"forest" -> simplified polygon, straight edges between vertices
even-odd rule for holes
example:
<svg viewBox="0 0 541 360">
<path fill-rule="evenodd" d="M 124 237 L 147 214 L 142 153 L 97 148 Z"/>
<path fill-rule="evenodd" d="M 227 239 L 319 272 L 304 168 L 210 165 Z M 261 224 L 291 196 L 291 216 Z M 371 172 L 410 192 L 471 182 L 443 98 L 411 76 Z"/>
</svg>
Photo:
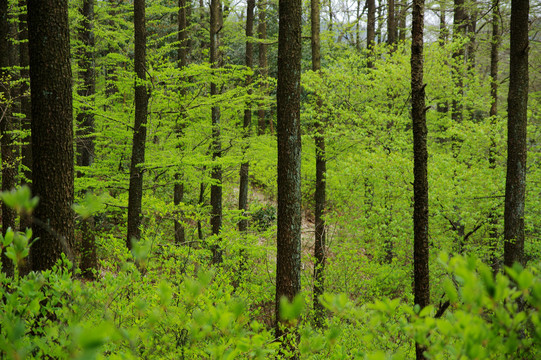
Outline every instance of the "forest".
<svg viewBox="0 0 541 360">
<path fill-rule="evenodd" d="M 1 158 L 0 359 L 541 359 L 541 1 L 521 0 L 0 0 L 0 148 Z"/>
</svg>

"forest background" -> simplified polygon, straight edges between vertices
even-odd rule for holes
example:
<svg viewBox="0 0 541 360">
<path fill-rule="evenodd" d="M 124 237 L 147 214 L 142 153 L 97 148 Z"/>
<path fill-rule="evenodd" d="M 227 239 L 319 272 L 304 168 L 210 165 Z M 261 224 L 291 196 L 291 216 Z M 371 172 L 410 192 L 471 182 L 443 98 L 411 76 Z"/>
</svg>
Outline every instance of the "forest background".
<svg viewBox="0 0 541 360">
<path fill-rule="evenodd" d="M 430 278 L 432 305 L 422 309 L 413 305 L 413 151 L 411 111 L 411 2 L 335 1 L 321 3 L 321 69 L 314 72 L 310 41 L 314 39 L 309 2 L 302 3 L 302 33 L 300 115 L 302 236 L 299 252 L 300 296 L 278 309 L 276 291 L 278 176 L 276 84 L 278 76 L 278 4 L 274 1 L 220 2 L 149 0 L 143 3 L 146 58 L 138 69 L 134 4 L 130 1 L 83 1 L 69 1 L 68 13 L 73 99 L 75 233 L 51 253 L 36 250 L 28 257 L 32 233 L 7 230 L 27 228 L 32 210 L 37 222 L 42 217 L 27 187 L 9 193 L 17 185 L 31 185 L 33 163 L 29 145 L 31 122 L 25 1 L 2 1 L 3 34 L 9 34 L 2 50 L 2 183 L 3 265 L 0 352 L 6 358 L 262 358 L 280 356 L 290 358 L 414 358 L 416 343 L 424 345 L 426 358 L 536 358 L 541 351 L 540 200 L 541 3 L 531 1 L 529 19 L 528 153 L 523 265 L 503 270 L 504 212 L 507 148 L 507 97 L 509 81 L 510 1 L 428 1 L 425 5 L 424 63 L 428 151 Z M 273 331 L 279 316 L 293 330 L 293 347 L 282 348 Z M 317 212 L 317 163 L 324 157 L 325 206 Z M 133 202 L 133 179 L 140 179 L 140 209 Z M 138 87 L 149 101 L 145 111 L 138 110 Z M 324 228 L 323 258 L 314 253 Z M 147 114 L 142 126 L 135 121 L 139 112 Z M 319 150 L 324 133 L 325 153 Z"/>
</svg>

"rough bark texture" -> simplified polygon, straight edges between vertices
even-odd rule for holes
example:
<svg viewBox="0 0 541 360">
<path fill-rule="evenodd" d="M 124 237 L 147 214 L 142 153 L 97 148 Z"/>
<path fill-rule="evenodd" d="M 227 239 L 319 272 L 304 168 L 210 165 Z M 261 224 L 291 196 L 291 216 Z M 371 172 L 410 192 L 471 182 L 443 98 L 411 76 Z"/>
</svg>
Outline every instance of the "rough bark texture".
<svg viewBox="0 0 541 360">
<path fill-rule="evenodd" d="M 213 182 L 211 186 L 211 203 L 212 211 L 211 218 L 212 234 L 218 237 L 220 233 L 222 225 L 222 167 L 218 164 L 214 164 L 212 168 L 211 175 Z M 221 60 L 219 52 L 219 33 L 221 21 L 221 4 L 220 0 L 211 0 L 210 11 L 210 61 L 212 68 L 217 69 L 221 66 Z M 216 105 L 211 108 L 212 124 L 212 157 L 215 162 L 219 161 L 222 152 L 221 145 L 220 116 L 220 108 Z M 218 243 L 212 247 L 213 258 L 212 256 L 212 262 L 217 264 L 222 262 L 222 249 Z M 219 92 L 217 84 L 211 83 L 210 95 L 215 96 Z"/>
<path fill-rule="evenodd" d="M 528 52 L 529 48 L 528 27 L 529 0 L 512 0 L 511 5 L 510 71 L 510 78 L 508 100 L 508 151 L 506 185 L 504 221 L 504 264 L 511 267 L 514 262 L 524 263 L 524 216 L 526 181 L 527 135 L 527 106 L 529 82 L 528 77 Z"/>
<path fill-rule="evenodd" d="M 406 23 L 407 11 L 408 9 L 407 0 L 402 0 L 399 4 L 400 9 L 398 17 L 398 40 L 403 43 L 406 39 L 406 33 L 408 29 L 407 28 Z"/>
<path fill-rule="evenodd" d="M 247 5 L 246 30 L 246 35 L 247 39 L 246 44 L 246 48 L 245 63 L 248 68 L 253 68 L 253 44 L 251 38 L 253 34 L 254 16 L 255 0 L 248 0 Z M 239 210 L 243 213 L 247 210 L 249 179 L 249 163 L 246 158 L 241 164 L 240 173 L 239 196 Z M 244 133 L 243 137 L 246 139 L 250 136 L 251 118 L 252 112 L 250 104 L 248 102 L 244 111 L 243 131 Z M 239 231 L 247 231 L 248 223 L 247 219 L 242 219 L 238 225 Z M 246 85 L 249 86 L 252 80 L 251 77 L 247 77 L 246 81 Z M 245 157 L 246 148 L 243 148 L 243 153 Z"/>
<path fill-rule="evenodd" d="M 146 79 L 146 37 L 145 14 L 145 0 L 134 0 L 135 55 L 134 60 L 134 64 L 136 76 L 135 89 L 135 115 L 130 174 L 128 209 L 127 247 L 131 249 L 132 243 L 132 239 L 139 240 L 141 235 L 141 231 L 140 227 L 142 219 L 141 209 L 143 190 L 143 170 L 142 165 L 145 160 L 145 146 L 147 129 L 146 129 L 148 106 L 149 94 L 145 83 Z"/>
<path fill-rule="evenodd" d="M 13 146 L 12 131 L 12 121 L 10 104 L 5 103 L 0 103 L 0 110 L 1 155 L 2 165 L 2 191 L 10 190 L 14 184 L 14 163 L 15 157 L 12 151 Z M 7 69 L 10 65 L 10 51 L 12 51 L 9 39 L 10 35 L 8 13 L 8 0 L 0 0 L 0 95 L 5 99 L 10 99 L 10 84 L 8 80 L 9 71 Z M 15 212 L 2 202 L 2 233 L 5 235 L 7 229 L 10 227 L 14 228 L 15 220 Z M 13 276 L 13 263 L 5 255 L 5 250 L 2 253 L 2 271 L 9 276 Z"/>
<path fill-rule="evenodd" d="M 452 119 L 457 122 L 462 122 L 462 113 L 463 107 L 462 103 L 463 91 L 463 75 L 464 53 L 464 46 L 459 46 L 452 55 L 454 62 L 454 78 L 455 86 L 457 89 L 457 95 L 454 96 L 452 103 Z M 466 33 L 466 15 L 464 5 L 464 0 L 454 0 L 454 29 L 453 38 L 456 39 L 463 37 Z"/>
<path fill-rule="evenodd" d="M 498 107 L 498 63 L 499 57 L 500 35 L 499 24 L 500 20 L 499 9 L 499 0 L 492 0 L 492 34 L 491 43 L 490 66 L 491 88 L 491 96 L 492 102 L 490 110 L 490 116 L 496 116 Z"/>
<path fill-rule="evenodd" d="M 178 54 L 178 63 L 179 69 L 183 69 L 188 63 L 189 40 L 188 37 L 188 28 L 187 5 L 186 0 L 179 0 L 178 3 L 179 8 L 178 17 L 178 39 L 179 43 Z M 175 176 L 175 181 L 173 199 L 174 205 L 177 206 L 183 202 L 184 192 L 183 175 L 179 171 Z M 174 220 L 175 242 L 177 244 L 181 244 L 185 243 L 185 229 L 181 222 Z M 177 137 L 179 140 L 178 150 L 181 152 L 185 151 L 180 143 L 181 139 L 184 135 L 184 124 L 177 124 Z M 181 87 L 180 94 L 183 98 L 186 92 L 185 87 Z M 185 112 L 181 110 L 184 119 L 186 116 Z"/>
<path fill-rule="evenodd" d="M 29 58 L 28 41 L 19 43 L 19 48 L 20 76 L 22 80 L 20 91 L 22 95 L 21 100 L 21 112 L 24 116 L 21 120 L 21 129 L 23 133 L 21 149 L 22 163 L 22 170 L 21 185 L 25 185 L 31 188 L 32 172 L 32 157 L 31 134 L 31 106 L 29 90 Z M 25 10 L 20 12 L 19 17 L 19 25 L 20 31 L 19 36 L 20 40 L 28 40 L 27 12 Z M 20 217 L 20 229 L 23 230 L 32 226 L 31 216 L 25 214 Z M 26 6 L 26 0 L 19 0 L 19 7 L 22 8 Z"/>
<path fill-rule="evenodd" d="M 430 303 L 429 265 L 428 226 L 428 190 L 427 167 L 428 156 L 427 147 L 427 133 L 425 101 L 425 85 L 423 81 L 423 37 L 424 15 L 424 0 L 414 0 L 413 5 L 412 30 L 411 71 L 412 111 L 414 154 L 414 302 L 424 309 Z M 423 347 L 416 343 L 416 359 L 424 359 Z"/>
<path fill-rule="evenodd" d="M 375 35 L 376 19 L 376 15 L 375 0 L 366 0 L 367 10 L 367 46 L 369 61 L 368 59 L 367 65 L 369 68 L 373 68 L 372 55 L 371 50 L 375 43 Z"/>
<path fill-rule="evenodd" d="M 85 102 L 92 103 L 95 92 L 94 49 L 93 21 L 94 15 L 94 0 L 84 0 L 80 12 L 82 16 L 82 22 L 79 29 L 79 36 L 84 48 L 80 52 L 79 64 L 81 71 L 80 75 L 82 82 L 78 90 L 78 95 L 86 99 Z M 83 167 L 90 167 L 94 159 L 94 116 L 91 109 L 87 107 L 83 107 L 77 117 L 77 165 Z M 81 262 L 80 266 L 82 274 L 86 279 L 94 279 L 94 271 L 97 267 L 97 257 L 94 232 L 95 219 L 92 216 L 82 220 L 81 229 L 82 233 L 81 252 Z"/>
<path fill-rule="evenodd" d="M 300 0 L 280 0 L 279 5 L 278 75 L 277 96 L 278 181 L 278 209 L 276 295 L 276 336 L 279 340 L 285 335 L 294 331 L 281 321 L 279 315 L 279 305 L 281 297 L 285 297 L 291 301 L 300 290 L 301 199 L 301 176 L 300 94 L 301 56 L 301 14 L 302 4 Z M 296 347 L 292 344 L 283 342 L 284 347 Z"/>
<path fill-rule="evenodd" d="M 262 78 L 266 78 L 268 75 L 267 52 L 267 45 L 263 42 L 267 40 L 266 10 L 267 4 L 266 0 L 259 0 L 258 7 L 258 35 L 260 40 L 263 40 L 259 44 L 259 70 Z M 258 111 L 258 135 L 261 135 L 265 133 L 266 123 L 266 113 L 265 109 L 261 108 Z M 271 128 L 272 126 L 272 119 L 271 121 Z"/>
<path fill-rule="evenodd" d="M 322 122 L 323 119 L 316 119 L 314 124 L 315 130 L 316 162 L 316 177 L 315 202 L 315 236 L 314 255 L 315 259 L 314 268 L 314 284 L 313 297 L 315 314 L 314 315 L 314 323 L 319 327 L 323 326 L 325 312 L 323 307 L 319 300 L 324 291 L 325 249 L 325 222 L 324 217 L 326 198 L 326 184 L 325 179 L 326 167 L 324 130 Z M 311 38 L 312 60 L 312 70 L 318 73 L 321 69 L 320 40 L 320 5 L 319 0 L 311 0 Z M 317 102 L 317 108 L 322 108 L 322 101 L 318 97 Z"/>
<path fill-rule="evenodd" d="M 74 162 L 73 139 L 72 87 L 68 18 L 68 0 L 28 0 L 28 17 L 32 118 L 33 193 L 41 199 L 34 213 L 33 234 L 39 240 L 34 243 L 31 249 L 32 266 L 35 271 L 50 269 L 64 252 L 71 257 L 70 247 L 74 241 L 74 216 L 71 208 L 74 196 Z"/>
<path fill-rule="evenodd" d="M 396 44 L 398 36 L 398 31 L 395 13 L 395 0 L 387 0 L 387 42 L 390 46 Z"/>
</svg>

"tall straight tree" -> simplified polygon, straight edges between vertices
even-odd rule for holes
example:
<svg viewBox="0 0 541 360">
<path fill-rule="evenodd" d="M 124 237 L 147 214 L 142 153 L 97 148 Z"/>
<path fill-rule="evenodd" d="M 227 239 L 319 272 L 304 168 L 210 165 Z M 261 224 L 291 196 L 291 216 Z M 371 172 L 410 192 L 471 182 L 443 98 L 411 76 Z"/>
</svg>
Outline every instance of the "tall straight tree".
<svg viewBox="0 0 541 360">
<path fill-rule="evenodd" d="M 316 119 L 314 124 L 315 130 L 316 164 L 315 214 L 315 238 L 314 255 L 315 259 L 314 270 L 314 284 L 313 297 L 315 314 L 314 315 L 315 324 L 320 327 L 323 325 L 324 315 L 324 309 L 318 298 L 323 294 L 324 288 L 325 250 L 325 240 L 326 240 L 324 215 L 326 202 L 326 183 L 325 179 L 326 171 L 325 144 L 324 129 L 322 119 Z M 312 60 L 312 70 L 318 73 L 321 69 L 320 40 L 320 5 L 319 0 L 311 0 L 311 38 Z M 318 96 L 316 103 L 317 108 L 321 109 L 322 105 L 322 101 Z"/>
<path fill-rule="evenodd" d="M 411 86 L 414 165 L 414 302 L 422 308 L 428 306 L 430 301 L 429 262 L 428 229 L 429 224 L 427 162 L 428 162 L 427 139 L 426 110 L 425 105 L 425 85 L 423 81 L 423 64 L 424 60 L 423 49 L 424 5 L 424 0 L 413 0 L 411 64 Z M 416 359 L 424 359 L 424 348 L 416 343 Z"/>
<path fill-rule="evenodd" d="M 15 178 L 10 174 L 12 173 L 14 158 L 11 154 L 10 144 L 12 144 L 11 125 L 10 82 L 9 82 L 10 50 L 11 52 L 8 12 L 8 0 L 0 0 L 0 99 L 4 100 L 0 105 L 0 129 L 1 137 L 2 173 L 2 190 L 9 190 L 10 180 Z M 2 232 L 4 235 L 9 227 L 14 227 L 15 219 L 15 214 L 11 208 L 2 203 Z M 2 269 L 7 275 L 12 275 L 13 271 L 12 262 L 5 256 L 5 252 L 2 252 Z"/>
<path fill-rule="evenodd" d="M 373 66 L 372 53 L 372 49 L 375 44 L 376 15 L 375 0 L 366 0 L 367 12 L 367 49 L 368 59 L 367 66 L 371 69 Z"/>
<path fill-rule="evenodd" d="M 181 70 L 187 66 L 188 62 L 188 33 L 187 0 L 179 0 L 178 3 L 179 8 L 178 17 L 178 39 L 179 43 L 178 54 L 178 65 Z M 178 206 L 182 202 L 184 195 L 184 185 L 182 181 L 182 174 L 180 173 L 175 174 L 174 195 L 174 205 Z M 177 244 L 181 244 L 185 242 L 185 229 L 181 222 L 176 219 L 174 223 L 175 237 L 175 241 Z M 184 124 L 177 124 L 177 137 L 180 142 L 184 134 Z M 181 86 L 180 94 L 183 98 L 186 93 L 185 87 Z M 185 112 L 181 111 L 184 115 L 181 121 L 185 121 Z M 182 151 L 183 147 L 179 144 L 179 150 Z"/>
<path fill-rule="evenodd" d="M 252 40 L 253 34 L 254 16 L 255 0 L 247 0 L 246 33 L 246 46 L 245 63 L 248 68 L 253 68 L 253 45 Z M 244 213 L 247 209 L 249 178 L 248 180 L 249 170 L 249 162 L 245 160 L 241 163 L 240 173 L 239 196 L 239 210 Z M 244 112 L 243 126 L 244 138 L 247 139 L 249 135 L 250 131 L 252 116 L 251 104 L 247 103 Z M 248 222 L 247 219 L 243 219 L 238 223 L 239 231 L 247 231 Z M 249 75 L 246 80 L 246 85 L 249 86 L 252 80 Z M 243 152 L 245 157 L 246 152 L 244 147 Z"/>
<path fill-rule="evenodd" d="M 28 39 L 28 30 L 26 4 L 27 0 L 19 0 L 19 27 L 20 31 L 19 36 L 20 41 L 19 46 L 19 58 L 21 85 L 20 91 L 21 95 L 20 109 L 23 116 L 21 120 L 21 128 L 23 135 L 21 149 L 21 158 L 22 168 L 21 185 L 25 185 L 31 187 L 32 173 L 32 158 L 31 133 L 31 106 L 30 95 L 27 93 L 29 89 L 29 56 L 28 41 L 23 41 Z M 22 214 L 20 220 L 20 229 L 23 230 L 32 226 L 31 216 L 27 214 Z"/>
<path fill-rule="evenodd" d="M 94 51 L 94 36 L 93 32 L 94 6 L 94 0 L 83 0 L 80 12 L 82 16 L 82 20 L 79 30 L 79 36 L 82 43 L 82 47 L 79 56 L 79 64 L 81 71 L 80 75 L 82 79 L 82 83 L 78 90 L 78 95 L 85 99 L 85 102 L 91 103 L 95 94 Z M 94 138 L 94 115 L 90 107 L 83 106 L 77 116 L 77 165 L 83 167 L 90 167 L 93 163 L 95 151 Z M 83 276 L 90 279 L 94 277 L 94 273 L 92 270 L 97 268 L 97 258 L 94 231 L 94 218 L 91 216 L 82 221 L 81 262 L 81 269 Z"/>
<path fill-rule="evenodd" d="M 280 299 L 285 296 L 290 301 L 300 292 L 300 261 L 301 227 L 301 146 L 300 119 L 300 86 L 301 64 L 301 20 L 302 4 L 301 0 L 279 0 L 279 9 L 278 70 L 277 93 L 277 126 L 278 160 L 277 172 L 278 177 L 277 252 L 276 297 L 275 309 L 276 319 L 276 339 L 287 339 L 287 334 L 294 331 L 281 321 L 279 309 Z M 283 346 L 287 347 L 295 346 L 284 341 Z"/>
<path fill-rule="evenodd" d="M 212 211 L 211 218 L 212 234 L 218 237 L 220 233 L 222 225 L 222 165 L 214 163 L 212 168 L 211 175 L 213 182 L 211 186 L 211 203 Z M 219 51 L 219 33 L 222 22 L 221 17 L 221 0 L 211 0 L 210 11 L 210 61 L 212 69 L 218 69 L 221 65 L 221 59 Z M 218 162 L 221 157 L 222 150 L 221 146 L 220 113 L 220 106 L 214 105 L 211 110 L 212 124 L 212 158 L 214 162 Z M 212 251 L 212 262 L 216 264 L 223 262 L 221 246 L 218 244 L 213 246 Z M 219 92 L 218 87 L 215 82 L 211 82 L 210 89 L 210 96 L 216 96 Z"/>
<path fill-rule="evenodd" d="M 130 173 L 128 212 L 127 246 L 131 250 L 132 243 L 132 239 L 139 239 L 141 234 L 140 228 L 142 217 L 141 210 L 142 206 L 143 184 L 143 170 L 142 165 L 145 160 L 145 154 L 146 130 L 148 106 L 149 93 L 146 84 L 146 36 L 145 13 L 145 0 L 134 0 L 135 55 L 134 58 L 134 64 L 136 76 L 135 83 L 135 115 Z"/>
<path fill-rule="evenodd" d="M 74 241 L 74 215 L 71 207 L 74 199 L 74 161 L 73 138 L 72 85 L 68 20 L 68 0 L 28 0 L 28 21 L 31 91 L 32 121 L 31 125 L 33 162 L 33 193 L 41 199 L 34 213 L 33 233 L 38 240 L 31 247 L 31 258 L 33 270 L 39 271 L 51 268 L 65 251 L 70 256 L 70 247 Z"/>
<path fill-rule="evenodd" d="M 398 29 L 396 20 L 395 7 L 395 0 L 387 0 L 387 42 L 390 46 L 396 44 L 398 36 Z"/>
<path fill-rule="evenodd" d="M 458 95 L 453 96 L 452 107 L 452 119 L 457 122 L 461 122 L 463 110 L 462 102 L 463 88 L 463 74 L 464 54 L 465 54 L 463 46 L 458 46 L 452 55 L 454 62 L 454 78 L 455 86 L 457 89 Z M 466 19 L 465 4 L 465 0 L 454 0 L 453 40 L 459 40 L 466 35 L 466 28 L 467 24 Z"/>
<path fill-rule="evenodd" d="M 508 98 L 508 150 L 506 184 L 504 220 L 504 264 L 511 267 L 515 261 L 524 264 L 524 218 L 526 179 L 527 141 L 527 108 L 529 81 L 528 64 L 529 39 L 528 34 L 529 0 L 512 0 L 511 5 L 510 69 L 510 78 Z"/>
<path fill-rule="evenodd" d="M 259 44 L 259 55 L 258 59 L 259 61 L 259 70 L 262 78 L 266 79 L 268 74 L 267 53 L 267 45 L 265 42 L 267 39 L 267 29 L 266 18 L 267 0 L 259 0 L 258 5 L 258 36 L 261 41 Z M 257 134 L 261 135 L 265 133 L 266 121 L 266 111 L 262 106 L 258 111 L 258 129 Z M 272 119 L 271 121 L 271 134 L 272 132 Z"/>
</svg>

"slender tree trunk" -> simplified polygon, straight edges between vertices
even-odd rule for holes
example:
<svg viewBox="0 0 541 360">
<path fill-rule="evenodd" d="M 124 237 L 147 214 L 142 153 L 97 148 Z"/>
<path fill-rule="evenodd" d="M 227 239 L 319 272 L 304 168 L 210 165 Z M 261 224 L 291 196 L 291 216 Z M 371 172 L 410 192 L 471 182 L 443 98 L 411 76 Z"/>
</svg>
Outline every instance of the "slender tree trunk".
<svg viewBox="0 0 541 360">
<path fill-rule="evenodd" d="M 528 53 L 529 49 L 528 28 L 529 0 L 512 0 L 511 5 L 510 69 L 510 78 L 508 100 L 508 150 L 504 222 L 504 264 L 511 267 L 515 261 L 524 264 L 524 241 L 525 237 L 524 218 L 526 179 L 527 143 L 527 106 L 529 82 L 528 65 Z"/>
<path fill-rule="evenodd" d="M 178 65 L 180 70 L 187 66 L 188 62 L 188 49 L 189 43 L 187 28 L 188 30 L 187 4 L 187 0 L 178 0 L 179 11 L 178 14 L 178 39 L 179 43 L 178 54 Z M 178 172 L 175 176 L 175 181 L 173 199 L 175 206 L 179 206 L 182 203 L 184 195 L 184 189 L 183 176 L 181 172 Z M 175 242 L 177 244 L 181 244 L 185 243 L 185 229 L 181 222 L 174 220 Z M 177 124 L 177 139 L 181 142 L 184 135 L 184 123 L 180 124 Z M 185 87 L 181 87 L 180 94 L 183 98 L 186 92 Z M 182 111 L 182 117 L 181 121 L 186 121 L 186 115 L 184 111 Z M 183 146 L 179 143 L 178 148 L 180 153 L 184 151 Z"/>
<path fill-rule="evenodd" d="M 314 323 L 319 327 L 323 326 L 325 313 L 324 308 L 318 298 L 323 294 L 324 288 L 325 252 L 325 222 L 324 217 L 326 198 L 326 186 L 325 177 L 326 169 L 324 129 L 322 119 L 316 119 L 314 124 L 315 130 L 316 164 L 315 214 L 315 238 L 314 255 L 315 259 L 314 270 L 314 284 L 313 297 L 315 314 L 314 315 Z M 318 73 L 321 69 L 320 40 L 320 5 L 319 0 L 311 0 L 311 37 L 312 59 L 312 70 Z M 317 99 L 318 114 L 321 113 L 322 101 L 316 93 Z"/>
<path fill-rule="evenodd" d="M 31 248 L 31 254 L 33 270 L 39 271 L 49 269 L 55 264 L 63 252 L 71 257 L 70 247 L 74 242 L 74 216 L 71 208 L 74 197 L 74 161 L 73 138 L 72 87 L 72 76 L 70 60 L 68 5 L 68 0 L 28 0 L 28 16 L 32 117 L 33 193 L 41 199 L 34 212 L 33 234 L 38 239 Z"/>
<path fill-rule="evenodd" d="M 291 301 L 300 291 L 301 198 L 301 144 L 300 121 L 300 87 L 301 65 L 301 22 L 302 2 L 298 0 L 279 0 L 279 7 L 278 74 L 277 91 L 277 115 L 278 123 L 277 128 L 278 150 L 278 208 L 276 298 L 276 338 L 285 339 L 294 329 L 280 319 L 279 309 L 280 299 L 284 297 Z M 295 344 L 283 342 L 282 349 L 288 348 L 293 354 L 291 358 L 298 358 Z"/>
<path fill-rule="evenodd" d="M 213 182 L 211 186 L 211 199 L 212 213 L 211 218 L 212 234 L 218 237 L 220 233 L 222 225 L 222 167 L 218 164 L 214 164 L 212 168 L 211 175 Z M 221 58 L 219 52 L 219 33 L 221 21 L 221 5 L 220 0 L 211 0 L 210 15 L 210 62 L 213 69 L 218 69 L 221 65 Z M 212 155 L 213 161 L 217 162 L 221 157 L 221 151 L 220 109 L 218 105 L 214 105 L 211 110 L 212 122 Z M 212 249 L 213 254 L 212 261 L 215 265 L 222 262 L 222 250 L 220 244 L 215 244 Z M 218 95 L 219 91 L 216 83 L 211 83 L 210 95 L 214 96 Z"/>
<path fill-rule="evenodd" d="M 454 82 L 458 94 L 453 97 L 452 105 L 452 119 L 456 122 L 462 122 L 463 103 L 462 105 L 463 97 L 463 80 L 464 72 L 463 67 L 465 59 L 464 58 L 464 46 L 459 46 L 452 56 L 454 63 Z M 466 15 L 464 5 L 464 0 L 454 0 L 454 30 L 453 35 L 454 39 L 465 37 L 466 31 Z"/>
<path fill-rule="evenodd" d="M 424 0 L 413 0 L 411 68 L 412 110 L 414 153 L 414 302 L 422 308 L 428 306 L 430 301 L 429 260 L 428 231 L 429 222 L 428 217 L 428 189 L 427 166 L 428 157 L 427 146 L 427 133 L 425 99 L 425 85 L 423 81 L 423 64 L 424 60 L 423 47 L 424 7 Z M 424 359 L 424 347 L 416 343 L 416 359 Z"/>
<path fill-rule="evenodd" d="M 395 0 L 387 0 L 387 42 L 390 45 L 395 45 L 397 41 L 398 34 L 397 27 L 395 12 Z"/>
<path fill-rule="evenodd" d="M 79 36 L 83 45 L 80 55 L 79 64 L 81 72 L 82 83 L 78 91 L 78 95 L 86 99 L 86 102 L 91 103 L 95 94 L 94 48 L 93 20 L 94 18 L 94 0 L 84 0 L 80 12 L 82 16 L 82 21 L 79 31 Z M 94 116 L 91 108 L 85 106 L 81 110 L 77 117 L 77 165 L 83 167 L 90 167 L 93 163 L 95 151 L 94 138 Z M 88 279 L 94 279 L 94 274 L 93 270 L 97 268 L 97 258 L 94 231 L 95 220 L 92 216 L 82 220 L 81 265 L 81 270 L 84 277 Z"/>
<path fill-rule="evenodd" d="M 361 30 L 360 26 L 361 18 L 360 20 L 361 10 L 361 0 L 357 0 L 356 14 L 356 18 L 355 22 L 356 22 L 355 28 L 356 26 L 355 37 L 356 35 L 355 43 L 357 50 L 361 50 Z"/>
<path fill-rule="evenodd" d="M 267 52 L 267 45 L 263 42 L 265 42 L 267 38 L 266 21 L 266 12 L 267 7 L 266 0 L 259 0 L 258 7 L 259 15 L 258 24 L 258 34 L 261 41 L 259 44 L 259 66 L 261 77 L 265 79 L 268 75 Z M 265 133 L 266 121 L 266 113 L 265 109 L 261 108 L 258 111 L 258 135 L 261 135 Z M 265 84 L 265 93 L 266 91 L 266 82 Z M 272 126 L 272 119 L 271 121 L 271 128 Z"/>
<path fill-rule="evenodd" d="M 398 21 L 398 38 L 400 42 L 405 42 L 407 29 L 406 24 L 407 11 L 408 9 L 407 0 L 402 0 L 400 3 L 400 9 Z"/>
<path fill-rule="evenodd" d="M 475 53 L 476 33 L 477 27 L 478 5 L 476 0 L 470 0 L 468 13 L 466 30 L 468 34 L 469 41 L 467 47 L 466 58 L 469 71 L 475 68 Z"/>
<path fill-rule="evenodd" d="M 8 0 L 0 0 L 0 98 L 7 100 L 6 103 L 0 103 L 0 129 L 1 137 L 2 173 L 2 191 L 11 190 L 5 187 L 10 186 L 10 181 L 13 177 L 12 174 L 12 161 L 10 145 L 12 144 L 11 131 L 11 109 L 9 103 L 11 86 L 8 78 L 10 62 L 10 54 L 11 50 L 8 11 Z M 2 203 L 2 232 L 5 236 L 6 230 L 10 227 L 14 227 L 15 214 L 11 208 Z M 13 276 L 13 262 L 5 256 L 5 251 L 2 251 L 2 271 L 9 276 Z"/>
<path fill-rule="evenodd" d="M 446 12 L 445 2 L 444 0 L 440 0 L 439 3 L 439 39 L 438 39 L 441 46 L 443 46 L 447 41 L 448 35 L 448 31 L 446 21 L 446 17 L 445 10 Z"/>
<path fill-rule="evenodd" d="M 383 2 L 379 3 L 376 9 L 377 15 L 377 27 L 376 31 L 377 43 L 380 44 L 383 42 L 383 32 L 384 22 L 383 11 L 384 5 L 383 7 Z"/>
<path fill-rule="evenodd" d="M 20 77 L 22 81 L 20 90 L 21 94 L 21 114 L 23 114 L 21 121 L 22 138 L 21 151 L 22 174 L 21 179 L 21 186 L 27 186 L 32 188 L 32 156 L 31 133 L 31 109 L 29 79 L 29 60 L 28 41 L 21 41 L 19 45 Z M 28 34 L 26 0 L 19 0 L 19 7 L 21 11 L 19 15 L 19 23 L 20 31 L 19 36 L 20 40 L 28 40 Z M 26 214 L 21 214 L 20 221 L 20 229 L 23 230 L 32 226 L 32 220 L 30 215 Z M 31 265 L 30 263 L 27 270 L 30 271 Z"/>
<path fill-rule="evenodd" d="M 247 41 L 246 42 L 246 50 L 245 61 L 247 68 L 253 68 L 253 45 L 251 37 L 253 37 L 254 14 L 255 0 L 248 0 L 247 5 L 246 32 Z M 244 215 L 247 210 L 249 179 L 249 163 L 246 158 L 241 164 L 240 173 L 239 198 L 239 209 L 242 213 Z M 250 134 L 252 109 L 248 102 L 244 111 L 243 136 L 246 141 Z M 242 219 L 238 225 L 239 231 L 243 232 L 247 231 L 248 223 L 247 219 Z M 252 80 L 250 76 L 246 80 L 246 86 L 250 86 Z M 243 147 L 243 156 L 246 157 L 246 147 Z"/>
<path fill-rule="evenodd" d="M 375 37 L 376 17 L 376 13 L 375 0 L 367 0 L 366 5 L 367 3 L 367 51 L 368 57 L 367 68 L 373 68 L 373 58 L 372 49 L 375 44 Z"/>
<path fill-rule="evenodd" d="M 145 148 L 147 129 L 146 130 L 149 93 L 146 83 L 146 36 L 145 13 L 145 0 L 134 0 L 135 53 L 134 64 L 136 76 L 135 91 L 135 114 L 130 175 L 128 207 L 128 222 L 127 237 L 126 241 L 128 249 L 131 249 L 133 240 L 139 240 L 141 236 L 142 207 L 143 185 L 143 170 L 142 166 L 145 161 Z"/>
<path fill-rule="evenodd" d="M 500 37 L 499 24 L 500 20 L 499 9 L 499 0 L 492 0 L 492 28 L 490 72 L 491 80 L 491 97 L 492 101 L 489 114 L 491 117 L 491 122 L 492 126 L 496 126 L 497 122 L 498 108 L 498 66 Z M 499 263 L 496 255 L 497 251 L 498 235 L 497 227 L 498 223 L 498 218 L 495 213 L 495 208 L 489 215 L 489 222 L 490 226 L 489 231 L 489 243 L 491 258 L 491 265 L 494 273 L 497 273 L 499 269 Z M 495 171 L 496 167 L 496 139 L 492 134 L 489 152 L 489 168 Z"/>
</svg>

